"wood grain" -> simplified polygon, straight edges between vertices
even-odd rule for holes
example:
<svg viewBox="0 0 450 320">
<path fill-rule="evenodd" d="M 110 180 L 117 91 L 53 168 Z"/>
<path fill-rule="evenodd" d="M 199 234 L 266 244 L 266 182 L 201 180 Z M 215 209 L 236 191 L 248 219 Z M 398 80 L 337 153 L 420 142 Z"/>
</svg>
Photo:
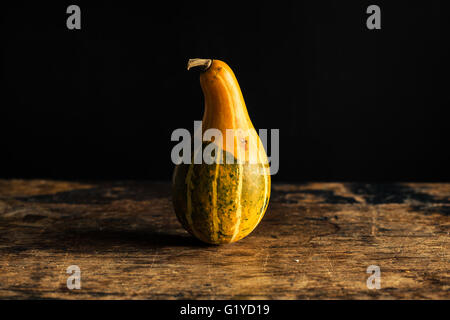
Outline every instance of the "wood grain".
<svg viewBox="0 0 450 320">
<path fill-rule="evenodd" d="M 204 245 L 187 234 L 177 221 L 171 203 L 169 183 L 132 182 L 84 183 L 49 181 L 0 180 L 0 299 L 52 298 L 75 299 L 351 299 L 448 299 L 450 290 L 449 258 L 450 202 L 450 184 L 379 184 L 335 183 L 279 184 L 273 186 L 273 194 L 266 215 L 257 229 L 248 237 L 234 244 L 220 246 Z M 77 264 L 81 270 L 81 290 L 68 290 L 66 268 Z M 367 289 L 368 265 L 378 265 L 381 270 L 381 290 Z"/>
</svg>

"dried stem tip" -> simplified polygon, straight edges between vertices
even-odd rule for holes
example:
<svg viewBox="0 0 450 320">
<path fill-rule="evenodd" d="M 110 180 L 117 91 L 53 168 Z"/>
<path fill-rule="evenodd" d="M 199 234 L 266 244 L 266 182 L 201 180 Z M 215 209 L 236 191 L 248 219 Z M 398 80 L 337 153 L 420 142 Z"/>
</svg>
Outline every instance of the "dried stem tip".
<svg viewBox="0 0 450 320">
<path fill-rule="evenodd" d="M 189 59 L 187 66 L 187 70 L 190 70 L 191 68 L 198 67 L 203 71 L 205 71 L 210 67 L 212 63 L 212 59 L 201 59 L 195 58 L 197 59 Z"/>
</svg>

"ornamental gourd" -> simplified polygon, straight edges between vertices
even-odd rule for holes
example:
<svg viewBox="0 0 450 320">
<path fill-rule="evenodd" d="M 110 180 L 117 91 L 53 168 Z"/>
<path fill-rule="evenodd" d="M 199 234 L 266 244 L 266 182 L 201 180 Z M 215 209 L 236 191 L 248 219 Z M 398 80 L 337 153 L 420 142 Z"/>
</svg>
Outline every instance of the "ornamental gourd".
<svg viewBox="0 0 450 320">
<path fill-rule="evenodd" d="M 204 59 L 189 59 L 188 69 L 197 68 L 201 70 L 200 83 L 204 95 L 205 109 L 202 122 L 202 135 L 209 129 L 218 129 L 222 134 L 222 141 L 215 136 L 209 143 L 204 143 L 202 149 L 212 143 L 215 150 L 211 153 L 215 161 L 210 164 L 206 163 L 196 164 L 192 160 L 190 164 L 180 164 L 175 167 L 173 178 L 173 203 L 176 214 L 183 227 L 194 236 L 207 243 L 216 244 L 231 243 L 243 238 L 252 232 L 262 219 L 269 203 L 271 183 L 267 155 L 249 117 L 240 87 L 234 73 L 228 65 L 220 60 Z M 195 150 L 192 158 L 196 157 Z"/>
</svg>

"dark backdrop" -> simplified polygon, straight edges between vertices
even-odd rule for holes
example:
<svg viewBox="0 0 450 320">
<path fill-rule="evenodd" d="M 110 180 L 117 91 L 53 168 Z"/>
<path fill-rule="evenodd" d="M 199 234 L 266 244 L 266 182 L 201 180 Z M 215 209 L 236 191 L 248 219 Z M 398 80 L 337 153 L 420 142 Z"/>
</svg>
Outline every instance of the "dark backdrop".
<svg viewBox="0 0 450 320">
<path fill-rule="evenodd" d="M 443 23 L 449 18 L 438 1 L 308 1 L 175 2 L 157 5 L 153 1 L 89 2 L 25 2 L 2 7 L 2 91 L 0 109 L 0 151 L 1 155 L 0 178 L 109 179 L 170 179 L 173 167 L 169 154 L 175 143 L 170 141 L 171 131 L 181 127 L 192 129 L 193 121 L 202 118 L 203 102 L 197 73 L 184 70 L 189 57 L 216 58 L 226 61 L 237 74 L 255 128 L 280 128 L 280 171 L 273 179 L 277 181 L 333 180 L 386 181 L 449 181 L 448 122 L 445 111 L 449 108 L 448 77 L 444 67 L 449 55 Z M 79 3 L 82 11 L 82 29 L 74 32 L 66 28 L 66 6 Z M 366 9 L 369 4 L 378 4 L 382 11 L 382 29 L 371 31 L 366 28 Z"/>
</svg>

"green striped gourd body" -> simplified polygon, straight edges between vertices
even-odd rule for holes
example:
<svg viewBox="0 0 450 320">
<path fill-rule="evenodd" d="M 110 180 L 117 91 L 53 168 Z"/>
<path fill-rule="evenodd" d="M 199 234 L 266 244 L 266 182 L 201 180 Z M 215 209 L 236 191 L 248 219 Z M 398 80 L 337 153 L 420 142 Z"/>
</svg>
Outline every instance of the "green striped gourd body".
<svg viewBox="0 0 450 320">
<path fill-rule="evenodd" d="M 207 243 L 216 244 L 230 243 L 241 239 L 251 233 L 261 220 L 267 208 L 270 195 L 270 177 L 267 164 L 233 163 L 225 163 L 226 152 L 222 152 L 224 159 L 222 164 L 218 163 L 208 164 L 181 164 L 176 166 L 173 177 L 173 201 L 176 214 L 183 227 L 194 236 Z"/>
</svg>

